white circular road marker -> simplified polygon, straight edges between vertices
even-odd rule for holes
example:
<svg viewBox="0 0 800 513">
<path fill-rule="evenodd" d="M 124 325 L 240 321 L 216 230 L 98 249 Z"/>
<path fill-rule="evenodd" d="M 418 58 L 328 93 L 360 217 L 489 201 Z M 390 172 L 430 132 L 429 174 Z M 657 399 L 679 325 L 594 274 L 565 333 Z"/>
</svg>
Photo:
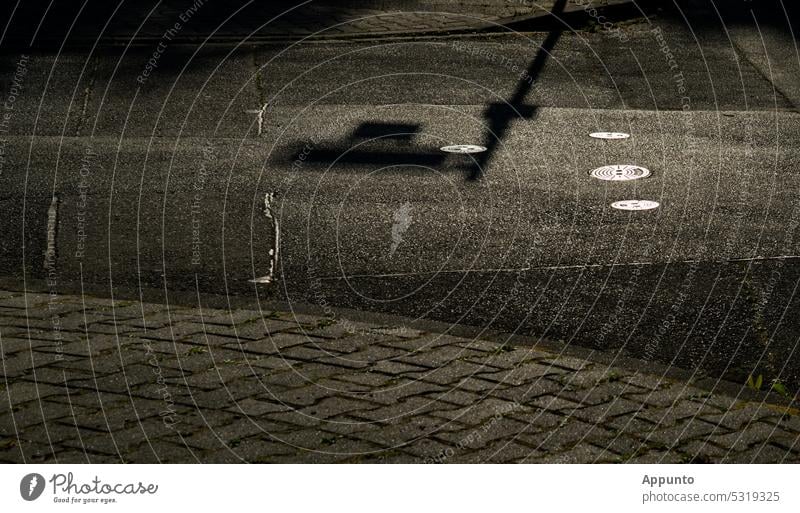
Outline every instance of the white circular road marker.
<svg viewBox="0 0 800 513">
<path fill-rule="evenodd" d="M 657 202 L 648 200 L 625 200 L 612 203 L 611 206 L 616 209 L 628 211 L 632 211 L 651 210 L 659 207 L 661 205 Z"/>
<path fill-rule="evenodd" d="M 488 148 L 481 146 L 477 145 L 463 144 L 458 145 L 454 145 L 446 146 L 440 148 L 441 151 L 449 153 L 468 154 L 484 152 Z"/>
<path fill-rule="evenodd" d="M 594 178 L 609 181 L 628 181 L 648 177 L 651 173 L 649 169 L 640 166 L 630 165 L 607 165 L 590 171 L 589 175 Z"/>
<path fill-rule="evenodd" d="M 631 134 L 620 132 L 594 132 L 589 134 L 590 137 L 598 139 L 614 140 L 625 139 L 629 138 Z"/>
</svg>

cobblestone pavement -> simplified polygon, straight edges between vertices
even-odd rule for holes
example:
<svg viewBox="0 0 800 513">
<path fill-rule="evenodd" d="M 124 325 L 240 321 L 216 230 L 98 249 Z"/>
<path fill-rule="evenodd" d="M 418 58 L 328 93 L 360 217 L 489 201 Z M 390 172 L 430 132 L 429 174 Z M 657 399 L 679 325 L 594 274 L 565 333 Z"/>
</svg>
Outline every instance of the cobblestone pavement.
<svg viewBox="0 0 800 513">
<path fill-rule="evenodd" d="M 313 0 L 305 3 L 301 0 L 285 0 L 265 2 L 214 2 L 206 0 L 192 2 L 168 1 L 159 3 L 149 11 L 137 2 L 126 2 L 119 6 L 106 2 L 81 10 L 79 5 L 53 5 L 43 2 L 24 3 L 13 11 L 11 29 L 7 35 L 9 39 L 28 41 L 35 35 L 37 41 L 52 40 L 60 43 L 67 36 L 59 30 L 48 30 L 47 21 L 55 19 L 75 19 L 76 23 L 68 38 L 72 42 L 83 40 L 91 44 L 98 39 L 126 44 L 131 41 L 191 42 L 204 41 L 208 37 L 213 41 L 255 41 L 340 38 L 347 37 L 410 35 L 496 30 L 501 26 L 517 21 L 545 16 L 556 4 L 555 0 L 528 1 L 520 0 L 389 0 L 370 2 Z M 630 3 L 630 0 L 568 0 L 564 9 L 566 13 Z"/>
<path fill-rule="evenodd" d="M 564 462 L 794 462 L 800 460 L 800 412 L 771 400 L 745 401 L 655 375 L 554 352 L 421 331 L 398 325 L 383 325 L 277 312 L 202 310 L 123 301 L 2 291 L 0 295 L 0 397 L 0 462 Z"/>
</svg>

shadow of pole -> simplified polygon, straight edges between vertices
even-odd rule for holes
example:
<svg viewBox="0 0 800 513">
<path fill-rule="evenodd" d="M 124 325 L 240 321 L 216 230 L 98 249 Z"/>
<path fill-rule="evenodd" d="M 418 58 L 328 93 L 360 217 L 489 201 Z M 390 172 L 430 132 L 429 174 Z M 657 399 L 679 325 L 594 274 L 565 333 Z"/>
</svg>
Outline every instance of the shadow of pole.
<svg viewBox="0 0 800 513">
<path fill-rule="evenodd" d="M 550 31 L 540 47 L 536 56 L 527 70 L 527 76 L 521 79 L 513 95 L 504 103 L 491 104 L 487 109 L 485 115 L 489 119 L 488 128 L 483 146 L 488 150 L 475 156 L 475 165 L 470 175 L 469 179 L 474 181 L 480 179 L 484 170 L 488 165 L 514 119 L 534 119 L 538 107 L 524 104 L 525 99 L 543 71 L 549 57 L 564 30 L 562 23 L 557 23 L 556 28 Z M 557 16 L 563 13 L 567 0 L 557 0 L 551 12 L 551 16 Z"/>
</svg>

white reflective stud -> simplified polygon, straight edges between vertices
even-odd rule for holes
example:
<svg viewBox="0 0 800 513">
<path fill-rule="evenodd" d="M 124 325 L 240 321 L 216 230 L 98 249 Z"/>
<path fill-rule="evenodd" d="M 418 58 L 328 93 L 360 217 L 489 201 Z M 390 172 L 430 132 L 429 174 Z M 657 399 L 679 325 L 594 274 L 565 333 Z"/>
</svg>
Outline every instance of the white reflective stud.
<svg viewBox="0 0 800 513">
<path fill-rule="evenodd" d="M 440 148 L 441 151 L 449 153 L 468 154 L 484 152 L 488 149 L 482 146 L 476 145 L 463 144 L 461 145 L 457 145 L 445 146 Z"/>
<path fill-rule="evenodd" d="M 615 140 L 622 139 L 626 139 L 630 137 L 630 134 L 626 133 L 618 132 L 594 132 L 589 134 L 590 137 L 598 139 Z"/>
<path fill-rule="evenodd" d="M 649 177 L 651 173 L 649 169 L 640 166 L 630 165 L 608 165 L 592 170 L 589 174 L 591 177 L 608 181 L 626 181 Z"/>
<path fill-rule="evenodd" d="M 651 210 L 659 207 L 661 205 L 657 202 L 648 200 L 624 200 L 611 203 L 613 208 L 621 210 L 630 211 Z"/>
</svg>

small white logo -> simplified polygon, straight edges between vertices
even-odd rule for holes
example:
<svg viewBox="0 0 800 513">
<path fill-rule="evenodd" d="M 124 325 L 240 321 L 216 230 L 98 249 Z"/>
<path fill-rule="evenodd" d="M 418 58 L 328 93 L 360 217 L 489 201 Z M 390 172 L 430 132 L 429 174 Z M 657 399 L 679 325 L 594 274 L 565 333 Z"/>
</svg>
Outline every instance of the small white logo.
<svg viewBox="0 0 800 513">
<path fill-rule="evenodd" d="M 589 134 L 590 137 L 598 139 L 605 139 L 609 140 L 620 139 L 626 139 L 630 137 L 630 134 L 619 132 L 594 132 Z"/>
<path fill-rule="evenodd" d="M 394 221 L 391 234 L 392 242 L 390 249 L 389 256 L 393 256 L 399 246 L 403 241 L 403 236 L 412 223 L 413 219 L 411 215 L 412 206 L 407 202 L 394 212 Z"/>
<path fill-rule="evenodd" d="M 623 201 L 619 201 L 612 203 L 612 207 L 616 209 L 630 211 L 649 210 L 657 208 L 661 205 L 657 202 L 648 200 L 625 200 Z"/>
<path fill-rule="evenodd" d="M 45 481 L 42 475 L 35 473 L 31 473 L 24 476 L 20 483 L 20 493 L 23 499 L 27 501 L 34 501 L 41 495 L 45 487 Z"/>
</svg>

